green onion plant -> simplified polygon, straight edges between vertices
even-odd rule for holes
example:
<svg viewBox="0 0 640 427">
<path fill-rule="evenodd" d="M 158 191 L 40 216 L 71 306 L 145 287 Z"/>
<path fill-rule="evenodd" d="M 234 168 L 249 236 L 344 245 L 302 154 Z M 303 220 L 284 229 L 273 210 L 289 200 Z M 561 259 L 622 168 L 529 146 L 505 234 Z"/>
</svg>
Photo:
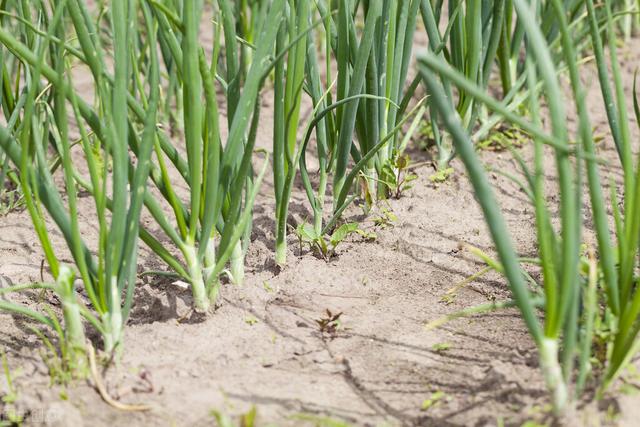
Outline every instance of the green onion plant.
<svg viewBox="0 0 640 427">
<path fill-rule="evenodd" d="M 275 200 L 276 200 L 276 235 L 275 258 L 277 264 L 282 265 L 286 263 L 287 247 L 286 243 L 288 211 L 293 182 L 297 171 L 299 153 L 297 141 L 300 122 L 300 113 L 305 75 L 305 63 L 307 55 L 306 41 L 309 31 L 311 11 L 311 2 L 298 2 L 288 0 L 288 16 L 285 24 L 279 29 L 276 46 L 276 52 L 283 52 L 290 43 L 295 43 L 286 57 L 279 58 L 276 63 L 274 77 L 273 163 Z"/>
<path fill-rule="evenodd" d="M 222 0 L 218 4 L 223 24 L 215 26 L 214 44 L 211 63 L 207 62 L 206 55 L 199 43 L 199 27 L 202 2 L 184 2 L 181 11 L 152 6 L 157 15 L 181 17 L 180 25 L 166 19 L 173 30 L 166 34 L 173 61 L 180 71 L 178 80 L 183 94 L 184 132 L 187 157 L 185 161 L 176 149 L 169 152 L 157 144 L 156 155 L 158 163 L 156 185 L 171 208 L 177 231 L 172 225 L 172 221 L 156 202 L 151 200 L 147 206 L 158 224 L 183 256 L 183 264 L 155 238 L 149 235 L 143 240 L 183 279 L 190 283 L 194 297 L 194 307 L 197 311 L 206 312 L 218 295 L 220 275 L 230 261 L 229 276 L 233 282 L 242 283 L 244 275 L 244 256 L 250 236 L 253 203 L 267 165 L 266 160 L 256 177 L 252 163 L 259 117 L 259 92 L 272 66 L 270 58 L 273 53 L 279 23 L 284 15 L 284 1 L 275 1 L 268 7 L 263 7 L 256 19 L 260 24 L 252 63 L 243 82 L 241 57 L 242 43 L 237 38 L 234 11 L 231 2 Z M 226 95 L 228 135 L 224 143 L 219 119 L 216 82 L 220 83 Z M 185 204 L 177 194 L 167 159 L 183 178 L 190 191 L 189 202 Z M 225 42 L 226 74 L 218 74 L 217 65 L 220 58 L 222 37 Z"/>
<path fill-rule="evenodd" d="M 420 10 L 423 25 L 428 35 L 427 50 L 438 57 L 486 92 L 500 92 L 504 107 L 511 112 L 517 113 L 524 110 L 528 93 L 522 57 L 527 48 L 523 21 L 517 14 L 512 0 L 496 0 L 489 2 L 476 2 L 450 1 L 447 8 L 448 14 L 443 26 L 443 2 L 421 1 Z M 482 140 L 501 123 L 501 116 L 490 112 L 483 103 L 479 103 L 461 87 L 451 87 L 450 82 L 445 79 L 442 83 L 450 103 L 460 116 L 465 127 L 476 141 Z M 429 126 L 436 146 L 434 165 L 437 170 L 444 171 L 455 154 L 455 148 L 450 136 L 442 130 L 437 118 L 437 110 L 430 104 Z M 559 46 L 558 24 L 550 1 L 543 1 L 535 12 L 543 37 L 551 47 Z M 579 34 L 577 41 L 585 38 L 588 32 L 584 25 L 583 5 L 581 1 L 572 1 L 565 5 L 568 15 L 568 22 L 572 30 Z M 551 53 L 554 64 L 561 65 L 563 57 L 555 48 Z M 494 82 L 498 77 L 500 84 Z"/>
<path fill-rule="evenodd" d="M 408 119 L 415 116 L 414 125 L 408 128 L 415 132 L 417 120 L 424 114 L 424 99 L 407 112 L 409 103 L 420 81 L 418 77 L 405 87 L 411 56 L 419 2 L 362 2 L 360 10 L 358 2 L 340 2 L 336 4 L 318 0 L 316 6 L 323 23 L 323 33 L 319 43 L 314 34 L 309 34 L 307 45 L 306 76 L 305 89 L 314 104 L 312 119 L 307 127 L 299 158 L 301 177 L 313 214 L 311 238 L 316 241 L 331 233 L 346 208 L 358 194 L 363 194 L 366 209 L 378 198 L 386 198 L 391 191 L 389 182 L 396 172 L 396 162 L 406 147 L 410 134 L 400 139 L 398 134 Z M 310 140 L 314 133 L 318 172 L 315 180 L 309 168 Z M 325 204 L 329 196 L 333 199 L 333 208 L 329 216 L 325 216 Z M 319 52 L 325 56 L 325 70 L 320 67 Z M 357 31 L 358 19 L 362 19 L 362 32 Z M 336 74 L 328 58 L 335 58 Z"/>
<path fill-rule="evenodd" d="M 314 3 L 323 28 L 320 46 L 313 31 L 316 22 L 309 23 L 314 15 L 309 4 L 290 5 L 291 15 L 286 29 L 282 29 L 280 45 L 297 43 L 289 54 L 286 64 L 283 58 L 275 70 L 274 175 L 276 198 L 276 262 L 282 266 L 286 261 L 286 246 L 288 206 L 294 179 L 299 165 L 303 184 L 313 211 L 313 238 L 317 240 L 332 230 L 344 210 L 354 198 L 348 195 L 359 178 L 363 176 L 365 200 L 369 206 L 378 193 L 376 182 L 381 184 L 380 194 L 386 197 L 387 191 L 383 175 L 387 173 L 400 144 L 397 135 L 406 118 L 404 114 L 419 78 L 405 92 L 402 87 L 408 72 L 418 1 L 404 2 L 400 6 L 394 2 L 362 2 L 342 2 L 332 4 L 319 0 Z M 307 94 L 314 105 L 302 144 L 297 144 L 300 118 L 300 97 Z M 316 154 L 319 166 L 317 183 L 314 187 L 307 163 L 311 137 L 315 133 Z M 331 218 L 325 223 L 324 206 L 329 190 L 333 193 L 333 210 Z M 337 73 L 334 80 L 331 58 L 335 59 Z M 356 31 L 359 16 L 363 23 L 362 32 Z M 320 59 L 323 54 L 325 63 L 322 69 Z"/>
<path fill-rule="evenodd" d="M 633 287 L 637 260 L 639 231 L 636 210 L 638 169 L 633 165 L 624 93 L 616 58 L 615 35 L 609 5 L 606 1 L 607 19 L 604 31 L 610 42 L 611 63 L 607 64 L 602 42 L 601 28 L 591 1 L 587 2 L 590 33 L 612 137 L 617 149 L 624 178 L 624 211 L 618 208 L 616 191 L 612 192 L 612 207 L 616 233 L 611 233 L 600 176 L 601 162 L 597 157 L 592 126 L 589 117 L 579 73 L 575 41 L 570 30 L 569 20 L 570 14 L 560 1 L 552 0 L 551 4 L 560 39 L 561 53 L 568 73 L 579 122 L 575 147 L 569 144 L 565 105 L 551 48 L 536 18 L 541 4 L 514 0 L 514 6 L 526 35 L 527 51 L 525 70 L 529 94 L 528 99 L 529 119 L 512 114 L 503 103 L 489 96 L 483 88 L 430 52 L 420 58 L 420 69 L 439 116 L 445 125 L 466 168 L 487 221 L 500 261 L 500 270 L 505 274 L 520 312 L 538 349 L 541 367 L 557 413 L 562 413 L 584 388 L 588 376 L 598 382 L 601 393 L 618 376 L 636 348 L 640 299 Z M 528 286 L 499 207 L 464 123 L 453 109 L 443 85 L 436 76 L 466 90 L 474 99 L 532 135 L 534 146 L 533 168 L 519 158 L 535 213 L 542 285 L 533 289 Z M 551 172 L 543 167 L 544 145 L 552 147 L 556 162 L 555 170 L 558 180 L 560 225 L 553 227 L 543 177 Z M 599 315 L 614 330 L 608 345 L 604 374 L 597 376 L 591 365 L 594 323 Z M 580 255 L 583 224 L 582 186 L 585 174 L 598 249 L 597 257 L 588 253 Z M 544 92 L 552 131 L 543 130 L 539 98 Z M 535 308 L 536 292 L 543 297 L 542 324 Z M 601 301 L 596 299 L 598 287 L 604 296 Z M 607 66 L 612 68 L 613 90 Z M 612 245 L 612 234 L 616 234 L 617 246 Z"/>
<path fill-rule="evenodd" d="M 51 9 L 41 1 L 36 16 L 32 17 L 31 11 L 14 4 L 16 18 L 23 24 L 24 36 L 19 40 L 6 28 L 0 29 L 0 40 L 6 51 L 22 63 L 21 87 L 15 106 L 3 104 L 3 108 L 15 118 L 22 113 L 22 119 L 9 119 L 7 125 L 0 126 L 0 145 L 18 169 L 27 207 L 54 280 L 51 284 L 19 285 L 2 292 L 16 291 L 31 287 L 50 289 L 61 299 L 64 322 L 64 340 L 70 362 L 79 363 L 87 357 L 83 317 L 101 333 L 105 351 L 111 352 L 119 347 L 131 306 L 137 270 L 137 249 L 139 220 L 150 164 L 144 154 L 151 152 L 155 133 L 159 74 L 158 61 L 152 54 L 150 72 L 143 83 L 151 103 L 139 121 L 132 123 L 127 118 L 127 82 L 130 77 L 131 61 L 127 51 L 130 35 L 127 24 L 130 11 L 128 2 L 118 2 L 112 9 L 112 29 L 118 49 L 114 50 L 114 76 L 111 84 L 107 84 L 96 60 L 91 64 L 99 115 L 81 99 L 72 84 L 70 55 L 64 41 L 69 38 L 64 25 L 65 19 L 70 19 L 81 44 L 91 42 L 86 20 L 87 12 L 82 2 L 70 0 L 59 2 Z M 70 116 L 80 129 L 79 144 L 85 159 L 93 192 L 99 233 L 98 244 L 94 254 L 81 234 L 78 216 L 78 174 L 70 140 Z M 64 237 L 75 265 L 68 265 L 59 261 L 63 257 L 53 245 L 45 221 L 45 210 L 54 221 Z M 27 315 L 60 331 L 60 325 L 51 313 L 45 316 L 33 310 L 6 302 L 3 309 Z M 130 171 L 127 143 L 130 132 L 139 132 L 141 156 Z M 75 276 L 80 278 L 90 302 L 90 308 L 80 301 L 76 287 Z M 144 14 L 144 24 L 151 40 L 155 37 L 155 29 L 148 10 Z M 54 174 L 56 162 L 61 170 L 65 190 L 57 189 Z M 99 143 L 102 159 L 109 159 L 111 170 L 96 156 L 94 142 Z M 108 216 L 108 205 L 121 214 Z M 91 137 L 85 127 L 89 121 L 93 131 Z M 54 161 L 49 157 L 50 147 L 55 151 Z M 41 77 L 48 81 L 47 85 L 41 84 Z"/>
<path fill-rule="evenodd" d="M 640 316 L 640 293 L 636 290 L 640 229 L 640 158 L 633 154 L 630 122 L 627 111 L 625 90 L 623 85 L 616 44 L 617 40 L 610 0 L 602 2 L 607 24 L 602 29 L 598 26 L 597 13 L 592 0 L 587 0 L 591 36 L 598 72 L 600 85 L 612 138 L 615 144 L 620 167 L 623 173 L 622 186 L 622 201 L 617 195 L 617 187 L 612 179 L 610 205 L 613 214 L 615 227 L 610 231 L 607 213 L 607 204 L 604 199 L 595 164 L 590 163 L 590 188 L 592 208 L 599 249 L 602 286 L 605 296 L 605 317 L 611 326 L 612 340 L 608 343 L 607 364 L 600 392 L 604 391 L 621 373 L 637 350 L 637 339 L 640 328 L 638 320 Z M 640 110 L 634 81 L 633 98 L 636 125 L 640 127 Z M 608 41 L 609 58 L 604 53 L 603 38 Z M 614 236 L 617 244 L 613 244 L 610 235 Z M 585 128 L 590 124 L 584 123 Z"/>
</svg>

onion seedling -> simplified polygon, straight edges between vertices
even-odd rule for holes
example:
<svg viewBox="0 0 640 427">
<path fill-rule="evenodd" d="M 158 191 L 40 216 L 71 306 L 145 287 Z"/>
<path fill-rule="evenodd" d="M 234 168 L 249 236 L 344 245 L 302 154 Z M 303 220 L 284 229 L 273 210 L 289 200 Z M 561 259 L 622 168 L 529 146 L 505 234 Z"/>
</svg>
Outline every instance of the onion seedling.
<svg viewBox="0 0 640 427">
<path fill-rule="evenodd" d="M 423 114 L 422 104 L 405 115 L 409 100 L 420 80 L 416 79 L 405 91 L 403 87 L 408 71 L 416 13 L 418 2 L 365 2 L 363 9 L 364 26 L 359 38 L 356 30 L 357 2 L 340 2 L 332 8 L 323 0 L 315 2 L 324 24 L 323 50 L 326 58 L 336 58 L 337 74 L 334 81 L 332 67 L 327 59 L 325 75 L 322 79 L 318 56 L 318 47 L 312 33 L 308 39 L 306 88 L 314 104 L 314 109 L 301 150 L 300 167 L 302 181 L 313 212 L 313 234 L 318 240 L 331 231 L 344 210 L 354 198 L 349 196 L 353 184 L 362 178 L 365 201 L 369 206 L 377 196 L 386 196 L 389 190 L 384 175 L 393 172 L 394 158 L 403 150 L 404 140 L 400 143 L 397 133 L 409 117 Z M 310 136 L 315 129 L 317 158 L 319 163 L 317 183 L 314 187 L 307 162 Z M 333 214 L 325 224 L 324 211 L 325 199 L 331 189 L 333 197 Z M 354 166 L 348 171 L 349 161 L 354 161 Z M 333 188 L 328 184 L 333 177 Z M 353 143 L 356 135 L 359 143 Z"/>
<path fill-rule="evenodd" d="M 489 2 L 471 2 L 453 1 L 449 2 L 448 15 L 444 31 L 439 31 L 443 17 L 440 3 L 434 4 L 428 0 L 421 0 L 420 11 L 424 26 L 429 37 L 428 50 L 443 62 L 448 64 L 485 92 L 489 90 L 496 64 L 502 87 L 502 100 L 505 108 L 513 112 L 523 107 L 527 98 L 522 53 L 526 50 L 524 25 L 516 13 L 512 1 L 496 0 Z M 460 116 L 466 129 L 471 133 L 473 141 L 483 139 L 502 120 L 499 114 L 490 114 L 484 104 L 479 102 L 462 86 L 453 91 L 449 81 L 443 80 L 442 84 L 450 103 Z M 456 154 L 449 135 L 442 133 L 437 120 L 437 111 L 430 107 L 429 127 L 432 132 L 436 148 L 435 168 L 443 172 Z M 536 12 L 536 16 L 544 23 L 541 28 L 545 40 L 554 47 L 559 44 L 556 18 L 548 1 Z M 582 20 L 578 13 L 581 2 L 573 2 L 566 7 L 570 12 L 572 26 L 576 27 Z M 555 50 L 551 52 L 555 64 L 562 63 L 562 58 Z"/>
<path fill-rule="evenodd" d="M 146 240 L 150 247 L 170 265 L 179 276 L 190 283 L 194 297 L 194 309 L 205 313 L 216 298 L 219 287 L 219 277 L 230 260 L 230 276 L 234 282 L 241 283 L 244 275 L 244 252 L 248 243 L 253 204 L 266 167 L 266 161 L 256 179 L 253 174 L 252 160 L 259 117 L 259 91 L 272 65 L 271 58 L 279 25 L 284 15 L 285 5 L 283 0 L 275 0 L 269 8 L 263 7 L 257 20 L 260 24 L 252 63 L 243 83 L 233 8 L 229 1 L 219 0 L 225 42 L 226 66 L 226 80 L 216 72 L 221 48 L 221 25 L 215 25 L 213 60 L 208 65 L 198 39 L 202 2 L 184 2 L 181 11 L 173 11 L 182 20 L 179 26 L 165 20 L 174 29 L 165 35 L 171 48 L 172 59 L 181 70 L 179 81 L 183 91 L 185 136 L 187 156 L 186 163 L 171 160 L 178 168 L 190 191 L 188 207 L 179 199 L 164 157 L 172 159 L 170 154 L 157 145 L 156 152 L 159 168 L 156 184 L 171 207 L 178 228 L 174 230 L 168 218 L 156 202 L 147 206 L 156 221 L 179 250 L 184 260 L 184 266 L 156 240 L 150 238 Z M 224 145 L 219 117 L 215 86 L 215 80 L 221 81 L 226 93 L 228 120 L 228 136 Z M 166 17 L 172 13 L 153 4 L 155 15 Z M 180 44 L 175 34 L 182 35 Z"/>
<path fill-rule="evenodd" d="M 375 175 L 367 183 L 385 182 L 379 178 L 392 162 L 387 153 L 397 154 L 396 134 L 405 120 L 404 114 L 409 96 L 418 84 L 419 80 L 404 93 L 401 86 L 407 74 L 416 14 L 418 3 L 414 1 L 400 7 L 393 2 L 369 2 L 363 7 L 364 27 L 359 38 L 356 30 L 357 2 L 340 2 L 334 9 L 329 7 L 324 0 L 317 0 L 316 5 L 324 27 L 324 53 L 329 59 L 332 55 L 336 58 L 337 70 L 336 80 L 332 81 L 332 70 L 328 59 L 326 65 L 326 76 L 322 78 L 318 57 L 318 48 L 309 26 L 301 27 L 300 21 L 293 21 L 288 25 L 289 41 L 304 36 L 304 43 L 299 43 L 297 49 L 289 54 L 285 76 L 284 61 L 276 68 L 275 94 L 274 163 L 277 219 L 276 242 L 276 262 L 281 265 L 286 262 L 286 231 L 290 193 L 298 161 L 304 186 L 313 211 L 313 235 L 320 240 L 331 229 L 346 207 L 353 199 L 346 200 L 356 175 Z M 298 147 L 296 141 L 299 116 L 298 98 L 303 89 L 309 94 L 314 106 L 303 143 Z M 308 142 L 314 129 L 319 165 L 319 180 L 317 191 L 313 188 L 307 166 Z M 326 226 L 322 221 L 330 175 L 333 175 L 333 217 Z M 364 192 L 368 204 L 377 191 L 373 185 Z M 348 171 L 349 160 L 355 160 L 356 166 Z M 304 10 L 305 15 L 311 16 L 306 4 Z M 301 4 L 297 10 L 299 15 L 303 9 Z M 359 144 L 353 144 L 357 134 Z M 375 109 L 375 118 L 369 114 Z"/>
<path fill-rule="evenodd" d="M 640 295 L 634 288 L 640 232 L 638 185 L 639 174 L 630 149 L 630 134 L 625 104 L 625 99 L 617 57 L 612 15 L 609 2 L 604 3 L 606 18 L 604 30 L 608 40 L 611 62 L 607 65 L 601 34 L 601 28 L 592 1 L 587 1 L 588 22 L 602 92 L 612 137 L 617 149 L 623 174 L 624 198 L 623 211 L 619 210 L 616 192 L 612 190 L 612 203 L 617 245 L 613 246 L 596 153 L 593 133 L 578 68 L 576 43 L 571 33 L 565 6 L 558 0 L 552 0 L 551 5 L 562 50 L 561 56 L 568 70 L 572 94 L 578 113 L 578 145 L 572 149 L 561 142 L 569 140 L 562 98 L 549 44 L 535 20 L 535 6 L 520 0 L 513 1 L 528 41 L 525 71 L 528 79 L 530 122 L 524 124 L 533 132 L 535 146 L 534 172 L 524 169 L 535 208 L 544 298 L 544 326 L 540 325 L 532 308 L 532 296 L 524 284 L 505 224 L 494 201 L 491 189 L 467 133 L 448 102 L 443 87 L 430 71 L 436 71 L 442 78 L 469 89 L 475 99 L 514 123 L 520 122 L 519 118 L 509 116 L 501 104 L 486 98 L 479 89 L 431 54 L 420 59 L 422 73 L 447 128 L 453 136 L 484 212 L 515 301 L 539 350 L 541 365 L 557 413 L 563 411 L 571 400 L 571 382 L 574 378 L 574 363 L 578 357 L 577 394 L 582 390 L 589 374 L 594 320 L 599 304 L 604 306 L 606 316 L 613 329 L 603 377 L 598 378 L 600 393 L 618 376 L 635 351 L 640 311 Z M 554 147 L 560 191 L 560 234 L 552 228 L 544 192 L 543 143 L 549 143 Z M 588 254 L 585 261 L 578 257 L 578 245 L 583 224 L 580 198 L 583 162 L 585 169 L 598 248 L 597 271 L 595 254 Z M 549 136 L 540 130 L 538 95 L 539 80 L 546 92 L 552 131 Z M 596 300 L 596 286 L 602 286 L 605 295 L 602 301 Z M 571 149 L 579 159 L 573 166 L 568 156 Z M 635 101 L 636 118 L 640 125 L 640 108 Z M 613 78 L 613 90 L 609 74 L 609 64 Z"/>
<path fill-rule="evenodd" d="M 552 131 L 552 139 L 560 143 L 555 149 L 556 168 L 559 184 L 560 234 L 556 233 L 551 223 L 544 191 L 542 160 L 544 140 L 534 137 L 535 149 L 534 173 L 530 175 L 535 209 L 545 302 L 544 309 L 544 325 L 539 324 L 533 302 L 534 298 L 527 286 L 505 223 L 486 175 L 474 149 L 466 125 L 454 111 L 443 86 L 431 72 L 431 64 L 443 61 L 432 53 L 420 58 L 420 68 L 439 116 L 452 136 L 456 149 L 465 165 L 488 224 L 504 273 L 507 278 L 517 305 L 538 348 L 541 368 L 556 411 L 563 412 L 571 398 L 568 383 L 571 379 L 575 349 L 577 345 L 578 311 L 580 298 L 579 247 L 582 223 L 579 192 L 581 168 L 571 165 L 565 113 L 555 66 L 549 49 L 541 29 L 535 22 L 535 6 L 520 0 L 513 1 L 528 40 L 526 71 L 529 93 L 529 106 L 534 127 L 540 128 L 538 112 L 538 74 L 546 92 Z M 565 35 L 568 27 L 562 10 L 556 15 Z M 448 67 L 441 67 L 440 78 L 446 79 L 455 72 Z"/>
<path fill-rule="evenodd" d="M 273 139 L 274 173 L 274 185 L 276 205 L 276 237 L 275 258 L 277 264 L 282 265 L 286 263 L 286 245 L 288 210 L 293 182 L 296 174 L 298 164 L 297 135 L 300 118 L 300 110 L 305 74 L 305 63 L 307 55 L 306 43 L 308 30 L 310 23 L 311 2 L 297 2 L 289 0 L 288 5 L 288 16 L 286 22 L 279 30 L 276 46 L 276 52 L 283 52 L 289 43 L 296 42 L 289 52 L 287 58 L 281 58 L 276 62 L 275 71 L 274 94 L 274 135 Z"/>
<path fill-rule="evenodd" d="M 405 89 L 414 42 L 420 0 L 400 1 L 383 1 L 381 20 L 374 33 L 374 41 L 367 66 L 365 85 L 362 92 L 375 96 L 363 98 L 359 106 L 356 127 L 358 139 L 358 150 L 355 157 L 366 155 L 376 144 L 378 140 L 397 125 L 405 111 L 409 98 L 413 96 L 420 78 L 417 78 Z M 366 187 L 365 202 L 389 196 L 393 190 L 393 180 L 398 171 L 397 162 L 403 156 L 399 135 L 395 132 L 386 144 L 369 163 L 363 172 Z"/>
<path fill-rule="evenodd" d="M 70 17 L 81 44 L 91 44 L 85 25 L 86 9 L 81 1 L 65 0 L 53 7 L 51 17 L 46 16 L 47 6 L 39 8 L 38 25 L 30 21 L 30 11 L 21 17 L 33 45 L 31 49 L 16 39 L 4 29 L 0 29 L 0 41 L 24 66 L 25 89 L 18 104 L 23 115 L 23 121 L 0 127 L 0 144 L 18 169 L 28 209 L 55 283 L 45 287 L 54 291 L 61 299 L 64 321 L 64 333 L 77 361 L 86 358 L 86 345 L 81 317 L 85 317 L 102 335 L 106 352 L 112 352 L 121 345 L 124 327 L 131 307 L 137 267 L 137 249 L 139 220 L 149 168 L 148 156 L 151 152 L 155 135 L 157 104 L 159 96 L 159 68 L 157 58 L 151 53 L 150 72 L 145 82 L 149 92 L 149 107 L 138 123 L 130 123 L 127 114 L 127 83 L 131 66 L 127 48 L 131 35 L 128 30 L 129 2 L 115 2 L 112 9 L 112 30 L 115 36 L 114 65 L 115 76 L 112 88 L 105 85 L 100 63 L 92 61 L 96 100 L 100 108 L 100 117 L 81 101 L 71 82 L 67 48 L 63 41 L 67 39 L 62 19 Z M 69 116 L 74 117 L 81 134 L 80 143 L 92 183 L 99 231 L 97 255 L 91 253 L 81 234 L 78 219 L 78 174 L 72 155 L 69 132 Z M 75 265 L 71 267 L 60 262 L 45 223 L 43 207 L 54 221 L 64 237 Z M 112 171 L 98 164 L 91 139 L 83 126 L 87 125 L 80 113 L 81 107 L 91 119 L 95 137 L 102 148 L 104 158 L 111 160 Z M 127 143 L 130 126 L 141 131 L 139 156 L 135 165 L 130 171 Z M 50 143 L 58 156 L 65 186 L 63 194 L 55 185 L 47 150 Z M 76 275 L 81 279 L 94 312 L 79 302 L 74 279 Z M 44 321 L 42 316 L 28 309 L 13 306 L 4 308 Z M 150 39 L 154 40 L 155 30 L 149 13 L 144 13 L 144 20 Z M 107 203 L 117 214 L 107 218 Z M 45 87 L 40 84 L 40 75 L 52 83 Z M 129 172 L 134 177 L 130 185 L 128 178 Z M 37 30 L 43 24 L 48 31 Z M 113 195 L 108 199 L 108 188 Z"/>
<path fill-rule="evenodd" d="M 599 266 L 602 271 L 602 283 L 606 296 L 605 302 L 608 316 L 613 325 L 613 338 L 608 344 L 606 372 L 599 391 L 603 392 L 627 365 L 638 348 L 637 339 L 640 328 L 637 321 L 640 317 L 640 293 L 637 289 L 637 276 L 640 230 L 640 158 L 635 159 L 631 149 L 631 134 L 627 112 L 626 100 L 617 53 L 616 38 L 610 1 L 604 1 L 603 6 L 606 19 L 604 35 L 608 41 L 609 61 L 605 55 L 601 32 L 592 0 L 587 0 L 591 38 L 597 65 L 600 85 L 610 130 L 616 147 L 623 175 L 622 185 L 623 199 L 619 201 L 615 184 L 611 189 L 611 205 L 615 226 L 616 246 L 611 242 L 606 203 L 603 196 L 597 166 L 589 162 L 589 184 L 593 215 L 599 247 Z M 640 108 L 637 97 L 635 81 L 633 91 L 634 110 L 637 125 L 640 126 Z M 596 150 L 592 142 L 585 150 L 592 153 Z M 586 128 L 590 125 L 586 123 L 582 126 Z"/>
<path fill-rule="evenodd" d="M 325 126 L 335 124 L 336 132 L 328 131 L 334 135 L 335 167 L 333 175 L 334 213 L 340 208 L 340 195 L 344 189 L 348 163 L 351 159 L 357 164 L 365 157 L 369 157 L 361 173 L 365 183 L 363 187 L 365 201 L 369 206 L 377 196 L 386 197 L 389 191 L 384 184 L 388 166 L 393 164 L 393 157 L 398 155 L 397 125 L 402 117 L 419 79 L 404 92 L 403 85 L 408 73 L 419 2 L 415 0 L 403 2 L 381 1 L 363 3 L 364 26 L 359 43 L 356 35 L 357 3 L 341 2 L 338 7 L 336 20 L 326 19 L 325 31 L 337 63 L 337 78 L 336 103 L 349 99 L 354 99 L 336 109 L 335 120 L 327 120 Z M 326 11 L 326 6 L 322 1 L 318 1 L 319 11 Z M 382 147 L 377 144 L 384 138 L 388 139 Z M 354 144 L 354 131 L 358 142 Z"/>
</svg>

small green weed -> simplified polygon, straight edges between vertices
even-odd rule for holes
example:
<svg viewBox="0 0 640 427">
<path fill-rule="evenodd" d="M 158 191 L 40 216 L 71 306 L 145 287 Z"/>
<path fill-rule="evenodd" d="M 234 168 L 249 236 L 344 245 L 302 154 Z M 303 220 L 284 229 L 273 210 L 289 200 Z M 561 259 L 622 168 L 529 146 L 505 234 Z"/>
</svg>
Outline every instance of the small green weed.
<svg viewBox="0 0 640 427">
<path fill-rule="evenodd" d="M 339 244 L 345 240 L 348 236 L 355 233 L 361 236 L 367 240 L 375 240 L 378 236 L 374 233 L 366 231 L 360 228 L 359 224 L 355 223 L 346 223 L 335 229 L 331 235 L 327 237 L 318 234 L 312 225 L 305 222 L 299 225 L 296 230 L 296 234 L 299 240 L 301 248 L 303 243 L 308 244 L 312 250 L 317 252 L 324 260 L 328 260 L 336 254 L 336 250 Z"/>
</svg>

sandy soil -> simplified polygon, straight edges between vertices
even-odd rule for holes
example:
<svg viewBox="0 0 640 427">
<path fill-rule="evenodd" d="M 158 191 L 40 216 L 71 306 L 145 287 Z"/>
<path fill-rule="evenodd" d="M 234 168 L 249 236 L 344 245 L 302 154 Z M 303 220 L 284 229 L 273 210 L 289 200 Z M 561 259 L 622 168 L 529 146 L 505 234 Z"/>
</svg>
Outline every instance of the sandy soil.
<svg viewBox="0 0 640 427">
<path fill-rule="evenodd" d="M 517 312 L 510 310 L 453 322 L 436 331 L 425 331 L 425 322 L 471 305 L 509 297 L 502 279 L 489 275 L 460 290 L 449 304 L 441 300 L 448 289 L 483 267 L 458 247 L 463 241 L 490 251 L 491 245 L 469 186 L 456 162 L 457 174 L 448 183 L 436 187 L 429 182 L 430 168 L 419 168 L 419 182 L 401 199 L 388 202 L 399 221 L 381 230 L 368 218 L 363 225 L 378 234 L 376 242 L 351 241 L 340 247 L 338 257 L 327 263 L 304 250 L 301 255 L 293 239 L 287 268 L 279 273 L 272 262 L 272 209 L 267 201 L 258 204 L 254 240 L 248 256 L 247 283 L 242 287 L 226 286 L 223 290 L 223 306 L 205 321 L 179 321 L 188 311 L 190 293 L 168 283 L 143 283 L 137 290 L 136 303 L 126 334 L 126 347 L 120 366 L 107 372 L 110 391 L 126 402 L 145 402 L 155 409 L 146 413 L 123 413 L 109 408 L 89 386 L 76 385 L 67 390 L 69 398 L 64 405 L 92 424 L 107 425 L 125 421 L 139 425 L 204 425 L 213 422 L 209 411 L 216 409 L 233 414 L 246 411 L 255 403 L 262 420 L 284 425 L 300 425 L 287 417 L 300 413 L 329 415 L 360 425 L 448 425 L 494 425 L 500 417 L 513 421 L 531 418 L 545 405 L 545 391 L 538 374 L 536 354 Z M 59 400 L 59 388 L 48 389 L 49 379 L 37 354 L 38 340 L 27 332 L 22 320 L 3 315 L 2 336 L 13 366 L 20 367 L 16 381 L 26 408 L 48 407 Z M 38 279 L 40 254 L 27 225 L 26 213 L 13 213 L 3 220 L 2 255 L 6 257 L 0 271 L 14 282 Z M 532 215 L 523 195 L 510 183 L 502 182 L 500 197 L 522 254 L 532 253 Z M 325 311 L 342 312 L 340 329 L 335 333 L 322 333 L 315 321 L 326 316 Z M 440 391 L 446 393 L 441 402 L 422 412 L 422 402 Z M 491 161 L 508 163 L 505 156 L 490 155 Z M 304 208 L 296 203 L 298 218 Z"/>
<path fill-rule="evenodd" d="M 373 242 L 354 237 L 339 247 L 338 256 L 326 263 L 290 239 L 289 265 L 281 272 L 273 263 L 273 209 L 271 180 L 267 180 L 257 203 L 255 225 L 247 261 L 247 281 L 243 287 L 223 286 L 221 307 L 205 320 L 189 316 L 190 293 L 164 280 L 146 277 L 138 286 L 120 363 L 107 371 L 105 381 L 111 395 L 125 403 L 145 403 L 152 408 L 146 412 L 122 412 L 104 403 L 90 382 L 75 383 L 67 387 L 53 386 L 40 356 L 42 345 L 25 320 L 0 313 L 0 347 L 6 351 L 17 393 L 16 407 L 23 412 L 29 425 L 74 426 L 84 425 L 179 426 L 215 425 L 213 410 L 237 417 L 256 405 L 260 425 L 296 426 L 317 424 L 322 417 L 333 417 L 356 425 L 461 426 L 520 425 L 526 421 L 549 422 L 546 392 L 538 368 L 537 353 L 515 309 L 456 320 L 437 330 L 425 330 L 425 323 L 466 307 L 510 297 L 503 278 L 490 273 L 460 289 L 452 298 L 443 299 L 453 286 L 484 267 L 459 245 L 466 242 L 491 253 L 492 247 L 484 222 L 460 163 L 454 160 L 455 175 L 447 183 L 435 185 L 428 179 L 434 170 L 427 164 L 416 169 L 418 181 L 402 198 L 387 203 L 399 220 L 384 227 L 374 224 L 379 210 L 365 218 L 356 206 L 347 213 L 379 236 Z M 0 277 L 6 282 L 19 283 L 39 280 L 42 256 L 26 212 L 13 212 L 0 219 Z M 495 173 L 493 179 L 517 248 L 525 256 L 535 253 L 534 215 L 525 195 L 511 182 Z M 584 404 L 571 425 L 637 425 L 637 396 L 616 393 L 599 404 Z M 496 169 L 514 172 L 515 166 L 507 153 L 483 152 L 483 160 Z M 292 223 L 310 216 L 302 189 L 296 188 L 292 205 Z M 327 312 L 342 313 L 337 332 L 322 332 L 317 323 Z M 597 87 L 589 85 L 595 123 L 604 124 Z M 625 62 L 625 73 L 630 87 L 639 52 L 633 52 Z M 154 269 L 160 264 L 146 251 L 141 250 L 141 269 Z M 44 296 L 33 293 L 11 298 L 35 306 Z M 259 136 L 262 147 L 270 146 L 271 130 L 264 124 Z M 412 148 L 413 162 L 428 162 L 428 154 Z M 271 109 L 267 98 L 261 121 L 268 124 Z M 83 217 L 87 237 L 97 233 Z M 605 139 L 603 153 L 611 153 L 612 141 Z M 6 378 L 0 381 L 0 393 L 7 391 Z M 585 73 L 587 83 L 595 81 L 594 74 Z M 83 198 L 84 210 L 92 209 L 88 199 Z M 44 300 L 57 305 L 54 298 L 45 294 Z M 424 403 L 438 395 L 433 406 Z"/>
</svg>

